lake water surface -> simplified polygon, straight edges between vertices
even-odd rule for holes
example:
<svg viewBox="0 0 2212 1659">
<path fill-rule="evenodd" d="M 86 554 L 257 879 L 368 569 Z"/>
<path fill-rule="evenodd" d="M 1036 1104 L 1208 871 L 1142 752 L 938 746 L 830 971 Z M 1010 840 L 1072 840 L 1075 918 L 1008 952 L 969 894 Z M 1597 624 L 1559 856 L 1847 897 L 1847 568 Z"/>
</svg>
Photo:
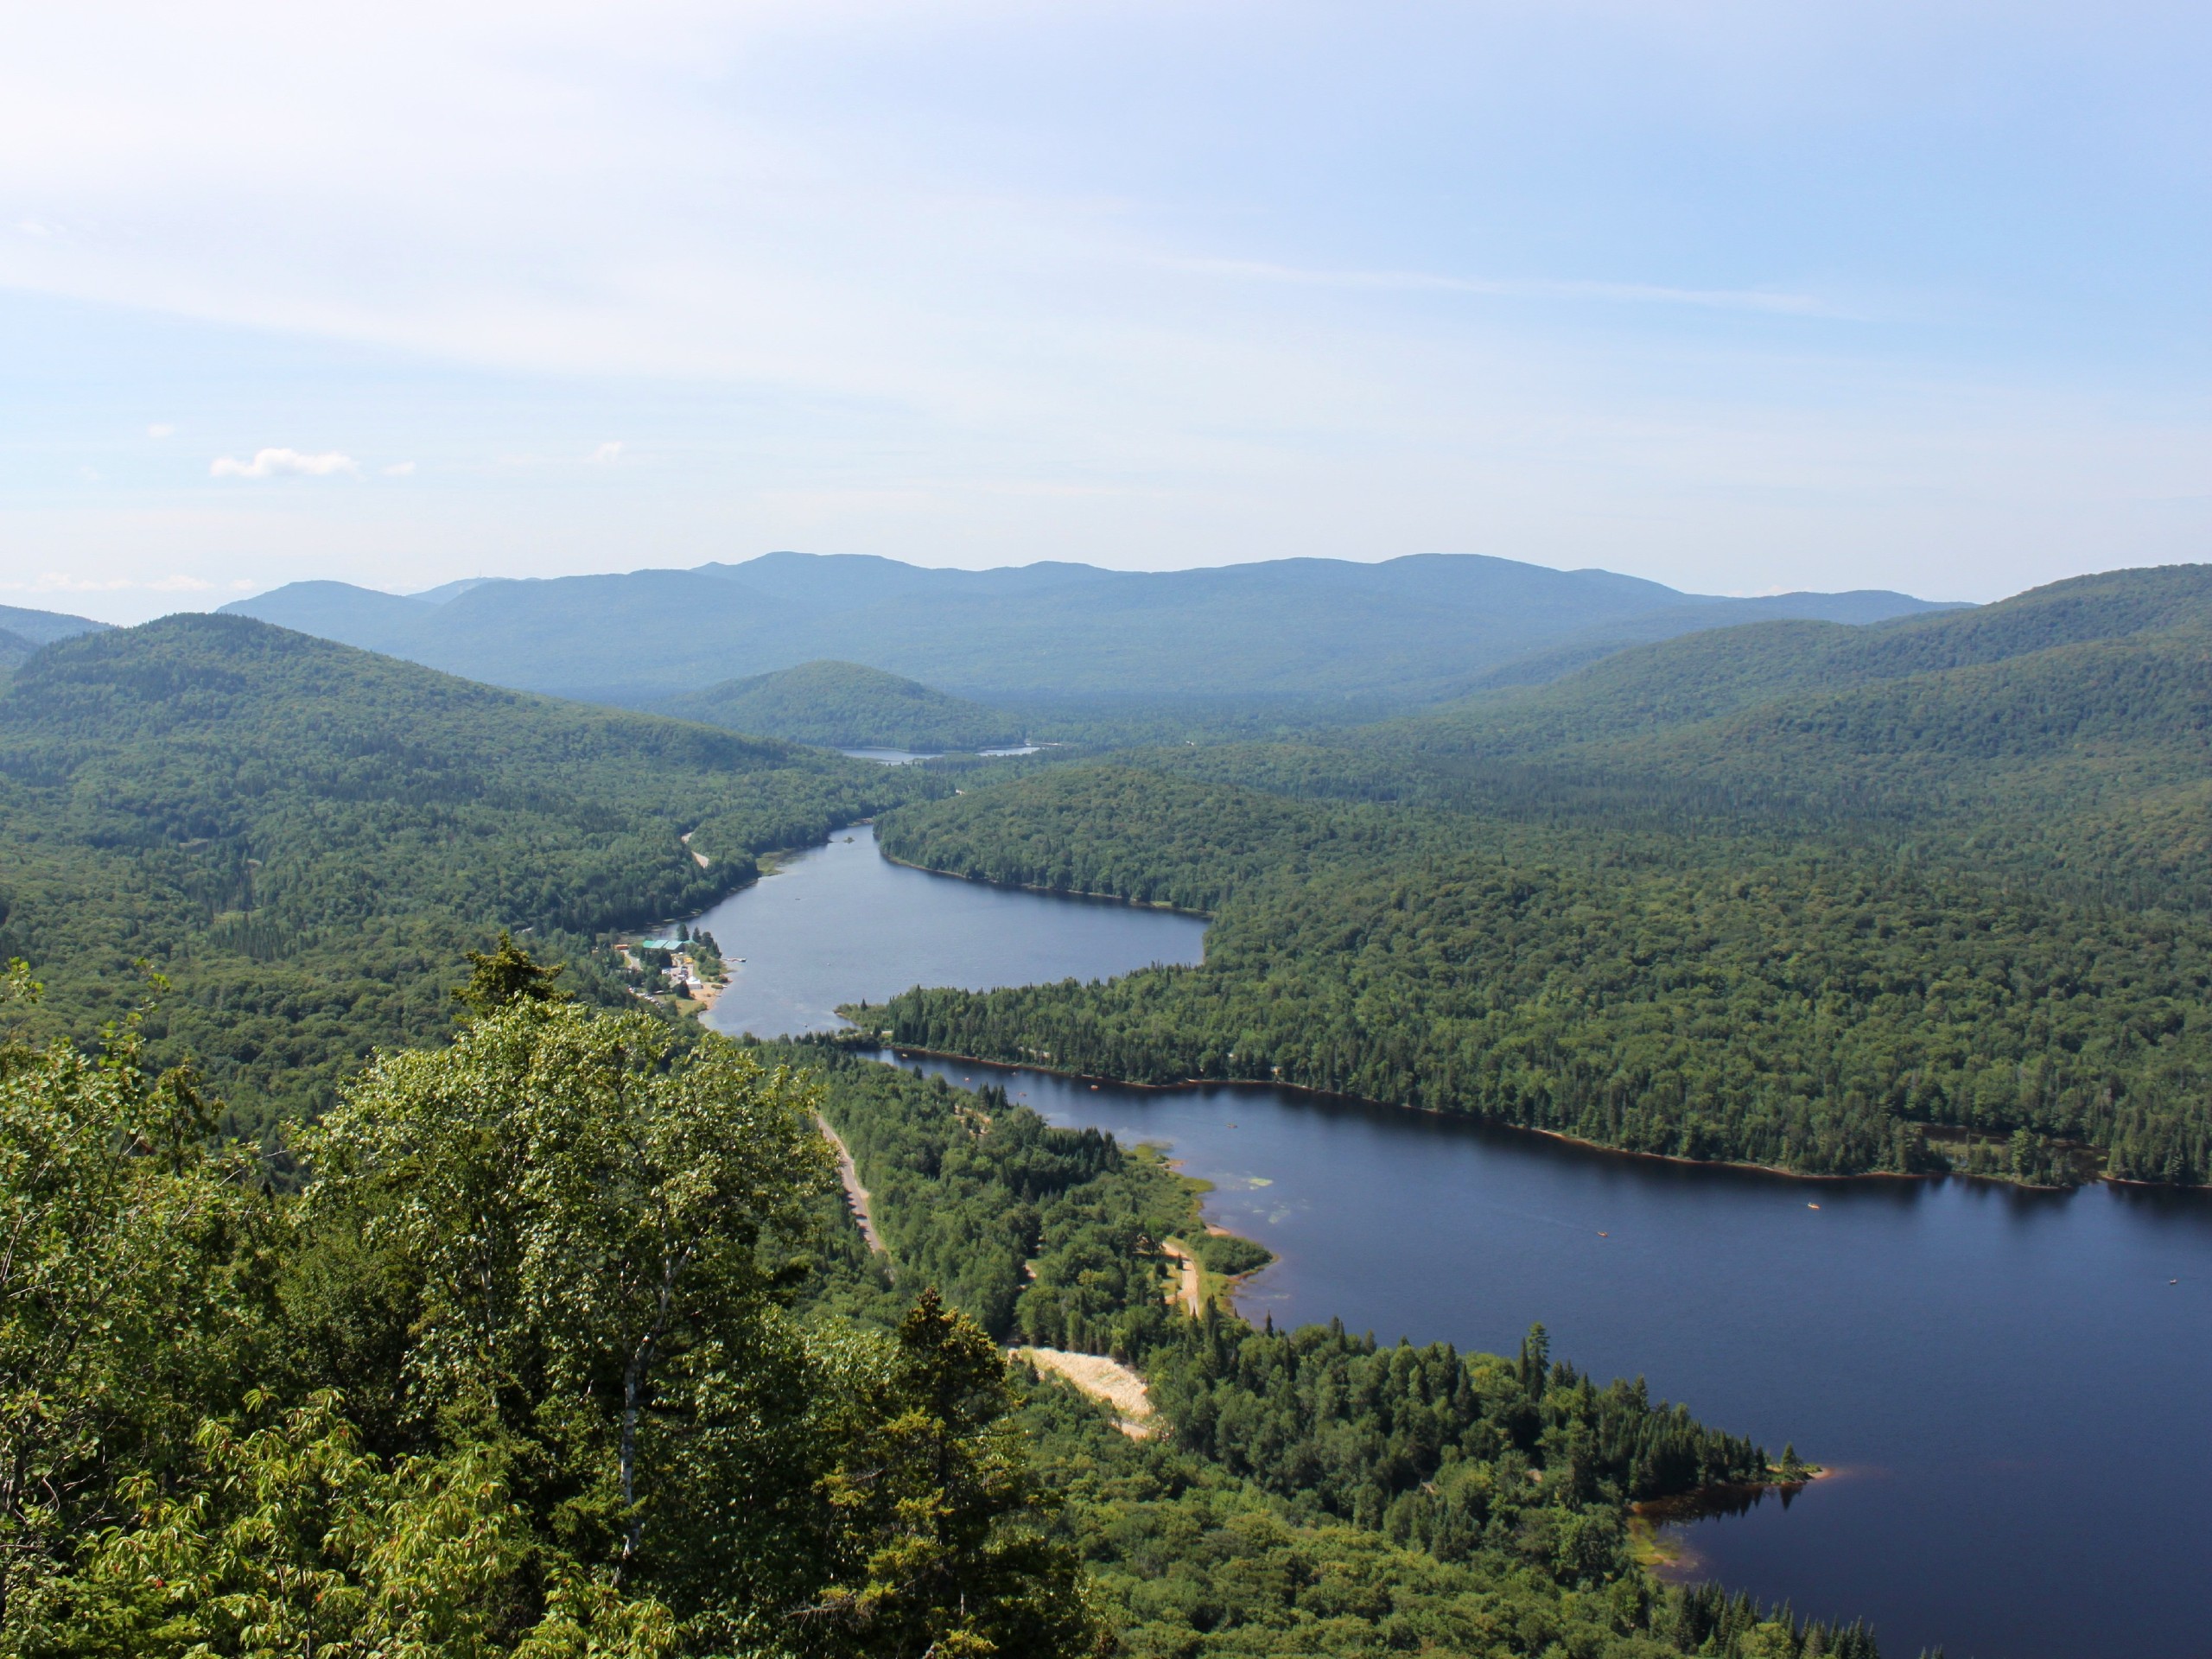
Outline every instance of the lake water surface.
<svg viewBox="0 0 2212 1659">
<path fill-rule="evenodd" d="M 1698 1573 L 1811 1613 L 1869 1618 L 1893 1659 L 1941 1642 L 1953 1659 L 2212 1654 L 2212 1203 L 2202 1196 L 2101 1186 L 2061 1197 L 1960 1181 L 1813 1182 L 1629 1158 L 1453 1120 L 1255 1087 L 1144 1090 L 970 1064 L 912 1061 L 957 1080 L 997 1081 L 1053 1121 L 1168 1144 L 1188 1172 L 1215 1182 L 1208 1215 L 1280 1253 L 1240 1303 L 1281 1323 L 1342 1318 L 1351 1329 L 1510 1352 L 1532 1321 L 1547 1324 L 1556 1354 L 1600 1376 L 1637 1374 L 1709 1421 L 1839 1470 L 1796 1498 L 1679 1528 Z M 728 901 L 704 920 L 728 954 L 751 957 L 713 1019 L 724 1030 L 824 1029 L 834 1002 L 930 983 L 989 984 L 1119 973 L 1153 960 L 1195 960 L 1201 931 L 1191 918 L 982 887 L 888 866 L 861 830 Z"/>
<path fill-rule="evenodd" d="M 977 988 L 1123 974 L 1157 963 L 1194 963 L 1201 959 L 1205 923 L 1197 918 L 1104 902 L 1067 899 L 937 876 L 891 863 L 879 855 L 868 826 L 841 831 L 828 845 L 788 857 L 776 872 L 707 912 L 694 925 L 711 933 L 731 969 L 730 982 L 707 1016 L 716 1029 L 766 1036 L 837 1029 L 836 1005 L 855 1001 L 880 1001 L 919 984 Z"/>
</svg>

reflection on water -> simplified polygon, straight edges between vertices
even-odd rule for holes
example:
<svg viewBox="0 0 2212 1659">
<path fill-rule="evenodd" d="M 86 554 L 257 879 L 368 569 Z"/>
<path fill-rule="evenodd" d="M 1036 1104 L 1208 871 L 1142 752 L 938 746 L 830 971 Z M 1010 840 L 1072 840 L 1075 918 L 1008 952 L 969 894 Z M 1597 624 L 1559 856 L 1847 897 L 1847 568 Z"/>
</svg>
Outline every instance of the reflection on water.
<svg viewBox="0 0 2212 1659">
<path fill-rule="evenodd" d="M 1810 1482 L 1779 1485 L 1724 1485 L 1707 1488 L 1697 1493 L 1670 1498 L 1649 1501 L 1636 1506 L 1642 1516 L 1663 1523 L 1683 1523 L 1745 1516 L 1768 1502 L 1785 1511 L 1806 1490 Z"/>
</svg>

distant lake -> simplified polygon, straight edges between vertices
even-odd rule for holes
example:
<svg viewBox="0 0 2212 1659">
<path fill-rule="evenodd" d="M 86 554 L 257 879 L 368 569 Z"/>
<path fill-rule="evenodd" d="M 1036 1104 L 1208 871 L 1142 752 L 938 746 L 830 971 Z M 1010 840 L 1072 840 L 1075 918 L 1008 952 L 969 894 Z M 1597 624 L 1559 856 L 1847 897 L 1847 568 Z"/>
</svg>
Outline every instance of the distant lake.
<svg viewBox="0 0 2212 1659">
<path fill-rule="evenodd" d="M 1280 1253 L 1240 1301 L 1249 1316 L 1294 1323 L 1340 1317 L 1351 1329 L 1511 1352 L 1532 1321 L 1547 1324 L 1555 1353 L 1598 1376 L 1637 1374 L 1712 1423 L 1839 1469 L 1796 1497 L 1676 1529 L 1703 1575 L 1813 1614 L 1869 1618 L 1891 1659 L 1941 1642 L 1951 1659 L 2212 1655 L 2212 1198 L 2106 1185 L 2061 1196 L 1963 1182 L 1817 1182 L 1633 1159 L 1461 1121 L 1259 1088 L 1131 1089 L 979 1065 L 914 1060 L 957 1081 L 997 1081 L 1053 1121 L 1168 1144 L 1188 1172 L 1215 1182 L 1208 1215 Z M 702 920 L 728 955 L 750 958 L 712 1019 L 728 1031 L 826 1029 L 834 1003 L 925 983 L 982 986 L 1119 974 L 1151 961 L 1196 961 L 1203 931 L 1193 918 L 982 887 L 888 865 L 861 829 L 727 901 Z"/>
</svg>

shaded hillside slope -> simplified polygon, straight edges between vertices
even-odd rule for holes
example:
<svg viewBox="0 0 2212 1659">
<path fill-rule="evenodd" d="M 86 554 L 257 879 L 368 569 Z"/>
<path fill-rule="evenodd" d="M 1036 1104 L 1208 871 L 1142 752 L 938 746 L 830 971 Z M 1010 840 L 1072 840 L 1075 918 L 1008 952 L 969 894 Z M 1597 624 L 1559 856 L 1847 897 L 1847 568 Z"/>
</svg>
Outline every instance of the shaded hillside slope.
<svg viewBox="0 0 2212 1659">
<path fill-rule="evenodd" d="M 111 625 L 72 614 L 3 606 L 0 606 L 0 629 L 39 646 L 85 634 L 106 631 Z"/>
</svg>

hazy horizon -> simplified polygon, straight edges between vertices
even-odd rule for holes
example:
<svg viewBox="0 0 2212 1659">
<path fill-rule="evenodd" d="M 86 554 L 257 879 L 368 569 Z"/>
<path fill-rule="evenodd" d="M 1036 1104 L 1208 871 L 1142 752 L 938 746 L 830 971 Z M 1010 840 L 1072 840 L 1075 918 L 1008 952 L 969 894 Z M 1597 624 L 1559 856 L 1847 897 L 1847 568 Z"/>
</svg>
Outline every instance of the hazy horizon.
<svg viewBox="0 0 2212 1659">
<path fill-rule="evenodd" d="M 131 626 L 167 615 L 206 613 L 290 585 L 287 582 L 187 594 L 150 592 L 142 589 L 84 590 L 60 594 L 11 594 L 4 601 L 28 608 L 78 615 L 118 626 Z M 480 572 L 453 576 L 431 584 L 397 586 L 309 575 L 289 578 L 289 582 L 339 581 L 353 587 L 398 597 L 418 597 L 463 581 L 554 580 L 570 575 L 616 575 L 675 567 L 647 564 L 617 569 L 568 571 L 539 575 L 486 575 Z M 1265 557 L 1211 565 L 1190 564 L 1146 569 L 1135 567 L 1091 565 L 1124 574 L 1167 574 L 1226 569 L 1235 565 L 1269 563 Z M 1847 588 L 1775 588 L 1750 593 L 1700 595 L 1713 598 L 1769 598 L 1796 592 L 1844 592 Z M 1028 561 L 992 565 L 930 565 L 918 561 L 902 561 L 925 569 L 1001 569 L 1055 561 Z M 1935 603 L 1985 603 L 1986 600 L 1961 601 L 1951 594 L 1893 589 Z M 1566 571 L 1602 570 L 1605 567 L 1546 565 L 1540 568 Z M 1386 555 L 1344 563 L 1381 563 L 1409 555 Z M 1650 577 L 1688 594 L 1700 592 Z M 736 566 L 760 554 L 723 562 Z M 1991 599 L 2010 597 L 2010 592 L 1990 595 Z M 1329 556 L 1293 556 L 1324 559 Z M 778 549 L 767 552 L 805 551 Z M 1090 564 L 1090 561 L 1058 561 Z"/>
<path fill-rule="evenodd" d="M 1713 594 L 1876 588 L 1979 601 L 2080 572 L 2202 557 L 2212 524 L 2212 416 L 2203 388 L 2212 239 L 2212 16 L 2183 6 L 1807 5 L 1318 6 L 756 3 L 437 7 L 402 0 L 359 24 L 259 4 L 25 10 L 7 23 L 0 99 L 0 601 L 128 620 L 321 576 L 404 592 L 471 575 L 549 575 L 733 560 L 785 546 L 978 569 L 1057 558 L 1145 569 L 1447 550 L 1615 571 Z"/>
</svg>

